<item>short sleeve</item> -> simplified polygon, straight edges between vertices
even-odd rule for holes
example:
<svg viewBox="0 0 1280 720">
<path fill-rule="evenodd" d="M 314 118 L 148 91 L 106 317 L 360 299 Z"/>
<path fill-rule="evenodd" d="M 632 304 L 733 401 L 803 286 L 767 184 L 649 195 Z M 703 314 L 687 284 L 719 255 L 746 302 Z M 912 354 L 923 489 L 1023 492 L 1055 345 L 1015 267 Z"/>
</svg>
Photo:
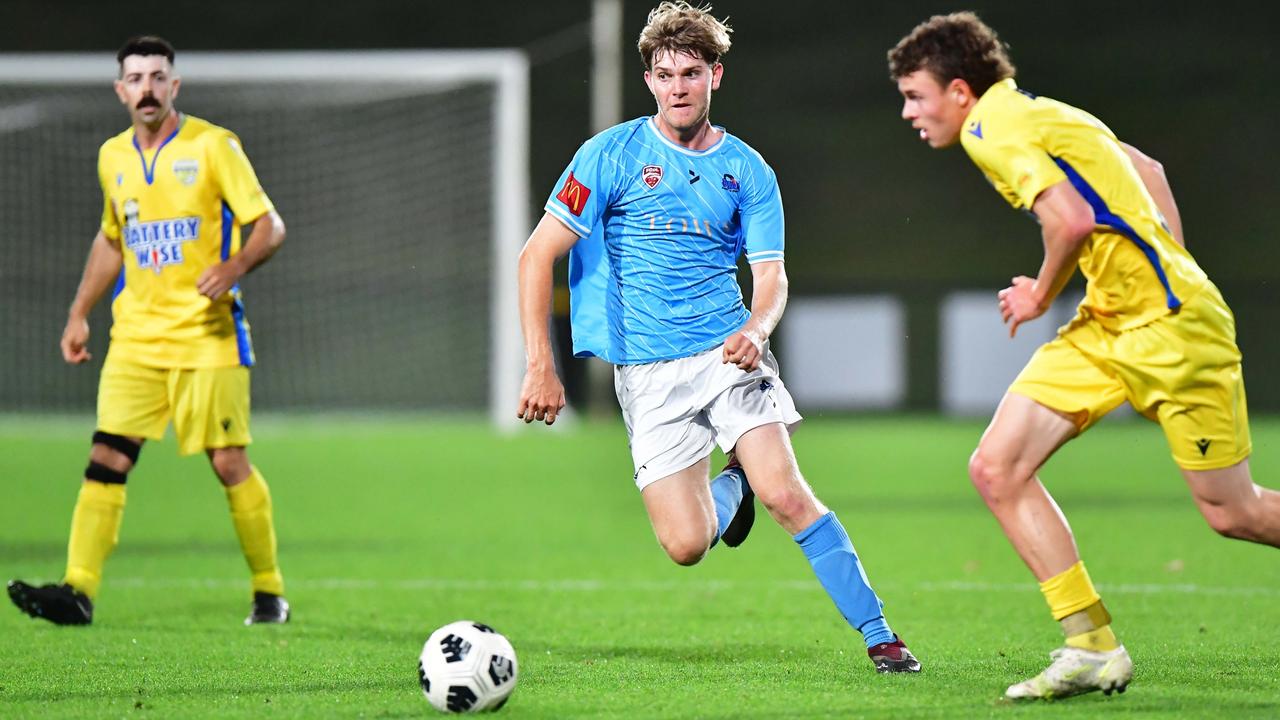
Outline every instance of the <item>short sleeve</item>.
<svg viewBox="0 0 1280 720">
<path fill-rule="evenodd" d="M 583 143 L 563 173 L 543 208 L 584 239 L 590 235 L 594 226 L 599 222 L 607 208 L 609 197 L 612 191 L 612 177 L 606 172 L 614 163 L 604 153 L 604 144 L 599 136 Z"/>
<path fill-rule="evenodd" d="M 783 206 L 775 173 L 767 164 L 760 162 L 753 167 L 750 176 L 745 179 L 740 208 L 744 250 L 749 263 L 784 260 L 785 235 Z"/>
<path fill-rule="evenodd" d="M 120 238 L 120 227 L 115 205 L 111 197 L 109 187 L 109 181 L 104 171 L 102 156 L 100 150 L 98 172 L 103 198 L 103 207 L 100 228 L 103 235 L 114 242 L 118 242 Z"/>
<path fill-rule="evenodd" d="M 252 167 L 238 139 L 233 133 L 219 134 L 213 141 L 210 153 L 211 166 L 223 200 L 229 205 L 237 221 L 242 224 L 249 223 L 275 208 L 261 186 Z"/>
<path fill-rule="evenodd" d="M 1053 160 L 1048 151 L 1032 138 L 1023 138 L 1015 136 L 999 141 L 966 139 L 964 145 L 980 168 L 986 173 L 1013 207 L 1030 210 L 1039 194 L 1049 187 L 1065 180 L 1066 176 Z"/>
</svg>

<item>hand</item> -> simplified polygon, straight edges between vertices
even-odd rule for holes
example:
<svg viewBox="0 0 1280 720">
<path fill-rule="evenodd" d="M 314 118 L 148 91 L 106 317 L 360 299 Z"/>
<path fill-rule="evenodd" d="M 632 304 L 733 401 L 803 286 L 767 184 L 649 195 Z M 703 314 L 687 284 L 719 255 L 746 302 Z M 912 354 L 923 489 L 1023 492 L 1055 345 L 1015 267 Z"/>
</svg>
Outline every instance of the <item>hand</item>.
<svg viewBox="0 0 1280 720">
<path fill-rule="evenodd" d="M 750 372 L 758 368 L 762 357 L 763 338 L 758 338 L 755 332 L 744 329 L 730 336 L 724 343 L 722 357 L 722 363 L 733 364 L 745 371 Z"/>
<path fill-rule="evenodd" d="M 564 388 L 553 367 L 531 368 L 526 371 L 516 416 L 528 423 L 538 420 L 552 426 L 560 411 L 566 406 Z"/>
<path fill-rule="evenodd" d="M 230 290 L 244 274 L 235 258 L 232 258 L 206 269 L 199 277 L 196 287 L 199 293 L 213 300 L 219 298 Z"/>
<path fill-rule="evenodd" d="M 1012 285 L 998 293 L 999 305 L 1003 322 L 1010 325 L 1010 338 L 1014 337 L 1017 329 L 1020 324 L 1030 321 L 1043 315 L 1048 307 L 1041 307 L 1040 301 L 1036 299 L 1035 280 L 1025 276 L 1019 276 L 1012 279 Z"/>
<path fill-rule="evenodd" d="M 70 364 L 81 364 L 93 358 L 86 348 L 90 333 L 89 325 L 86 319 L 81 317 L 70 317 L 64 329 L 60 343 L 61 350 L 65 361 Z"/>
</svg>

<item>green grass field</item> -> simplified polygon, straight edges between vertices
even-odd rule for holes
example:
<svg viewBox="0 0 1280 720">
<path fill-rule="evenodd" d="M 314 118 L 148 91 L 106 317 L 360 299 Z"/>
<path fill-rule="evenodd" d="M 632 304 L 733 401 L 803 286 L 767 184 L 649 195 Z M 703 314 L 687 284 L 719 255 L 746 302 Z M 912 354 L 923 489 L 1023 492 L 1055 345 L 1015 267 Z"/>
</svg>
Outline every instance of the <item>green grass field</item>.
<svg viewBox="0 0 1280 720">
<path fill-rule="evenodd" d="M 1034 583 L 969 485 L 964 466 L 982 425 L 921 418 L 812 419 L 795 439 L 802 469 L 847 527 L 894 624 L 926 666 L 917 677 L 875 675 L 859 638 L 840 618 L 793 542 L 762 513 L 748 543 L 734 550 L 718 547 L 693 569 L 674 566 L 656 544 L 633 486 L 623 430 L 610 422 L 496 438 L 482 424 L 438 420 L 262 418 L 252 454 L 273 489 L 282 563 L 295 616 L 288 626 L 246 628 L 247 578 L 221 491 L 202 457 L 178 458 L 173 443 L 150 444 L 131 478 L 121 544 L 109 563 L 93 627 L 61 628 L 28 619 L 10 606 L 0 612 L 0 717 L 417 717 L 435 715 L 416 686 L 416 655 L 431 629 L 458 618 L 485 621 L 508 635 L 519 654 L 520 684 L 503 717 L 887 717 L 1280 717 L 1280 557 L 1275 550 L 1219 539 L 1201 520 L 1154 424 L 1110 421 L 1064 450 L 1042 474 L 1073 523 L 1082 552 L 1136 664 L 1135 681 L 1124 696 L 1087 696 L 1050 704 L 1012 706 L 998 699 L 1007 684 L 1039 671 L 1061 638 Z M 10 417 L 0 420 L 0 574 L 32 580 L 57 580 L 63 568 L 66 533 L 93 422 Z M 1280 487 L 1280 421 L 1254 419 L 1255 477 Z"/>
</svg>

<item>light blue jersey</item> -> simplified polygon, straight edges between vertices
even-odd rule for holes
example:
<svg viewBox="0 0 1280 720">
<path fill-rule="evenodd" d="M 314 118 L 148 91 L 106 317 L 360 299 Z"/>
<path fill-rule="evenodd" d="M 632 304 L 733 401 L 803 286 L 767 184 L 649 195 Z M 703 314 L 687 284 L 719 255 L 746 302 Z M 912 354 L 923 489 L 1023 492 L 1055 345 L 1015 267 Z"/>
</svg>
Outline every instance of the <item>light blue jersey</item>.
<svg viewBox="0 0 1280 720">
<path fill-rule="evenodd" d="M 597 356 L 615 364 L 637 364 L 687 357 L 719 345 L 750 318 L 735 275 L 738 258 L 744 251 L 749 263 L 783 260 L 784 243 L 783 209 L 775 174 L 758 153 L 727 131 L 715 145 L 699 152 L 680 147 L 661 134 L 651 118 L 641 118 L 612 127 L 582 144 L 544 208 L 581 237 L 570 253 L 571 320 L 575 356 Z"/>
</svg>

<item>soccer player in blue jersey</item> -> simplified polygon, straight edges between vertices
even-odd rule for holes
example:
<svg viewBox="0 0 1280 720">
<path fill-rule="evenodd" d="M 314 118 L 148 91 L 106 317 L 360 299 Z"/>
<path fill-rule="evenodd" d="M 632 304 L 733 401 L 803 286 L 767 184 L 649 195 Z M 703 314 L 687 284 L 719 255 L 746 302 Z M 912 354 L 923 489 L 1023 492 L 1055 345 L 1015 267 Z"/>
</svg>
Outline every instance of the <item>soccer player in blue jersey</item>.
<svg viewBox="0 0 1280 720">
<path fill-rule="evenodd" d="M 554 422 L 566 399 L 554 366 L 548 330 L 553 265 L 567 252 L 570 256 L 571 321 L 575 356 L 597 356 L 615 365 L 615 387 L 630 440 L 637 485 L 660 544 L 676 564 L 695 565 L 718 540 L 731 547 L 742 543 L 754 520 L 754 496 L 799 545 L 840 612 L 862 634 L 875 668 L 881 672 L 918 672 L 921 665 L 891 629 L 843 526 L 815 496 L 799 470 L 787 433 L 801 420 L 781 379 L 767 340 L 781 317 L 787 296 L 782 205 L 775 174 L 755 150 L 708 120 L 711 96 L 721 83 L 730 29 L 708 12 L 683 2 L 664 2 L 651 12 L 637 45 L 646 68 L 644 78 L 657 103 L 657 113 L 612 127 L 584 143 L 564 172 L 519 260 L 520 310 L 528 365 L 517 412 L 526 421 Z M 745 253 L 755 280 L 750 313 L 736 280 L 736 262 Z M 710 454 L 717 443 L 731 457 L 730 466 L 708 483 Z"/>
</svg>

